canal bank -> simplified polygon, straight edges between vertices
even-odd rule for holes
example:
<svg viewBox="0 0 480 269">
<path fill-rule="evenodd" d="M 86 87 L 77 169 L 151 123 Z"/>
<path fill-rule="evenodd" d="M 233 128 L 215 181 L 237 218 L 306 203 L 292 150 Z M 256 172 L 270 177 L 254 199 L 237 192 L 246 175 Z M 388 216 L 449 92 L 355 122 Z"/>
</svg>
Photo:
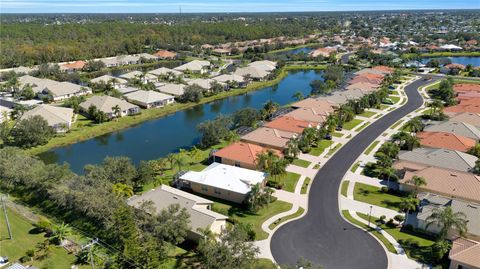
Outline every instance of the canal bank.
<svg viewBox="0 0 480 269">
<path fill-rule="evenodd" d="M 45 145 L 40 146 L 26 150 L 29 154 L 36 155 L 45 152 L 54 148 L 61 147 L 80 142 L 96 137 L 128 128 L 132 127 L 146 121 L 152 120 L 172 114 L 176 112 L 219 100 L 233 96 L 240 95 L 264 88 L 273 86 L 277 84 L 288 75 L 288 72 L 298 70 L 323 70 L 327 67 L 324 65 L 290 65 L 282 68 L 276 78 L 272 80 L 260 82 L 255 82 L 243 89 L 237 89 L 221 93 L 213 96 L 202 98 L 200 102 L 196 103 L 176 103 L 167 107 L 143 110 L 141 114 L 129 117 L 123 117 L 117 120 L 112 121 L 99 124 L 91 124 L 89 120 L 79 117 L 79 121 L 70 132 L 62 136 L 55 137 Z"/>
<path fill-rule="evenodd" d="M 310 93 L 310 82 L 319 79 L 323 79 L 323 72 L 319 70 L 304 70 L 300 71 L 290 70 L 281 70 L 286 73 L 278 78 L 278 82 L 273 86 L 267 86 L 255 91 L 251 90 L 231 96 L 189 107 L 153 120 L 145 121 L 130 128 L 119 130 L 77 143 L 55 148 L 40 154 L 41 158 L 49 163 L 61 163 L 66 162 L 70 164 L 73 171 L 81 172 L 85 164 L 94 164 L 99 163 L 107 156 L 127 156 L 137 163 L 141 160 L 157 159 L 165 156 L 182 148 L 188 148 L 198 143 L 200 135 L 195 127 L 201 122 L 213 119 L 219 115 L 231 114 L 242 108 L 248 107 L 259 109 L 269 100 L 285 105 L 294 101 L 293 93 L 302 92 L 305 96 Z"/>
</svg>

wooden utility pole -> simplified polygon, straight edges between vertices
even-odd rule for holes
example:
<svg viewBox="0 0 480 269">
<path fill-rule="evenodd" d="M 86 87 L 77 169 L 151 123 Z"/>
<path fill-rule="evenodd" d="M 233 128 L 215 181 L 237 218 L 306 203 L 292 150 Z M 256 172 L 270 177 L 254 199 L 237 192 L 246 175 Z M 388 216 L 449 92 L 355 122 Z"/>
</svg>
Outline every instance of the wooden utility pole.
<svg viewBox="0 0 480 269">
<path fill-rule="evenodd" d="M 10 225 L 8 218 L 7 212 L 5 204 L 4 198 L 2 195 L 1 200 L 3 209 L 6 223 L 7 227 L 7 228 L 9 235 L 10 240 L 12 240 L 13 239 L 11 230 Z"/>
</svg>

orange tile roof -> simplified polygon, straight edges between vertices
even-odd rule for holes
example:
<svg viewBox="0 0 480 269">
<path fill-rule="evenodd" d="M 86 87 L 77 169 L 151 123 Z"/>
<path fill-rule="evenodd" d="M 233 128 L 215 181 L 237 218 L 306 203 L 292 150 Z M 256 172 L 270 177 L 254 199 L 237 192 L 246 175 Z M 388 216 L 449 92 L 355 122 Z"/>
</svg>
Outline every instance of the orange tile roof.
<svg viewBox="0 0 480 269">
<path fill-rule="evenodd" d="M 168 51 L 166 50 L 160 50 L 153 54 L 153 55 L 158 57 L 161 58 L 175 58 L 177 55 L 177 53 Z"/>
<path fill-rule="evenodd" d="M 284 156 L 279 150 L 270 149 L 257 145 L 244 142 L 236 142 L 229 145 L 215 152 L 213 155 L 219 157 L 241 162 L 249 164 L 256 165 L 256 160 L 258 155 L 268 151 L 272 151 L 274 153 L 279 156 Z"/>
<path fill-rule="evenodd" d="M 472 92 L 470 91 L 480 92 L 480 84 L 466 83 L 463 83 L 459 84 L 455 84 L 453 87 L 454 91 L 457 92 Z"/>
<path fill-rule="evenodd" d="M 291 132 L 299 134 L 302 133 L 305 128 L 318 126 L 318 123 L 315 123 L 307 121 L 296 119 L 292 117 L 288 116 L 282 116 L 271 121 L 264 124 L 265 127 L 274 128 L 280 130 Z"/>
<path fill-rule="evenodd" d="M 449 253 L 449 259 L 468 266 L 473 269 L 474 268 L 480 268 L 480 243 L 469 239 L 461 238 L 456 238 L 452 243 L 452 247 Z"/>
<path fill-rule="evenodd" d="M 64 68 L 78 69 L 82 69 L 85 66 L 86 62 L 84 61 L 75 61 L 75 62 L 63 65 Z"/>
<path fill-rule="evenodd" d="M 446 107 L 444 110 L 445 113 L 450 114 L 466 112 L 475 113 L 480 113 L 480 98 L 472 98 L 465 100 L 460 100 L 462 101 L 458 104 L 454 106 Z"/>
<path fill-rule="evenodd" d="M 468 151 L 471 147 L 475 146 L 476 141 L 473 139 L 451 133 L 441 132 L 421 132 L 416 135 L 420 140 L 421 145 L 423 146 L 437 148 L 442 148 L 461 151 L 464 152 Z"/>
<path fill-rule="evenodd" d="M 395 69 L 387 66 L 382 66 L 383 65 L 379 66 L 372 67 L 372 69 L 373 69 L 381 71 L 388 73 L 393 73 Z"/>
<path fill-rule="evenodd" d="M 469 201 L 480 202 L 480 177 L 468 172 L 463 172 L 430 166 L 416 171 L 407 170 L 405 173 L 403 178 L 399 180 L 400 183 L 406 185 L 413 186 L 413 184 L 409 181 L 415 176 L 423 177 L 426 181 L 426 185 L 420 186 L 419 191 L 429 192 L 455 198 L 460 198 Z"/>
<path fill-rule="evenodd" d="M 380 85 L 383 79 L 379 78 L 370 77 L 362 75 L 358 75 L 348 82 L 350 85 L 358 83 L 368 83 L 373 84 Z"/>
<path fill-rule="evenodd" d="M 480 98 L 480 91 L 478 92 L 472 91 L 470 92 L 460 92 L 457 97 L 458 100 L 462 101 L 466 101 L 470 99 L 476 98 Z"/>
</svg>

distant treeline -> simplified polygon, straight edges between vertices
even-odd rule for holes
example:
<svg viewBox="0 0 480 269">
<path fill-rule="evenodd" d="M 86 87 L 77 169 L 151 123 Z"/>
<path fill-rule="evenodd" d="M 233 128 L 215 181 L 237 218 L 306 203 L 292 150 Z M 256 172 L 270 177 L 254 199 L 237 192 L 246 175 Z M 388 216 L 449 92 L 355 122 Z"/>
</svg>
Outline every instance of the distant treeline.
<svg viewBox="0 0 480 269">
<path fill-rule="evenodd" d="M 281 22 L 269 20 L 249 24 L 242 21 L 231 21 L 216 23 L 207 23 L 195 22 L 172 25 L 131 23 L 125 22 L 109 22 L 81 24 L 46 25 L 35 23 L 17 23 L 3 24 L 0 33 L 1 44 L 0 49 L 0 66 L 4 68 L 25 65 L 31 65 L 49 62 L 58 62 L 82 59 L 86 59 L 144 52 L 157 48 L 170 48 L 191 50 L 190 45 L 215 44 L 232 41 L 240 41 L 281 36 L 295 36 L 312 33 L 317 26 L 312 22 L 288 19 Z"/>
</svg>

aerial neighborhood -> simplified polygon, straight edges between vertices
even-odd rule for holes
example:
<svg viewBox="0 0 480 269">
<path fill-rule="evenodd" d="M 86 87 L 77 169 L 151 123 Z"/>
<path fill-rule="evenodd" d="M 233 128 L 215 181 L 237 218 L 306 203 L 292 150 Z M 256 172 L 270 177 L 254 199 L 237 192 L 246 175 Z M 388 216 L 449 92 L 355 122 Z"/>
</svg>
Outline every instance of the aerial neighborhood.
<svg viewBox="0 0 480 269">
<path fill-rule="evenodd" d="M 349 268 L 425 268 L 480 269 L 480 29 L 477 10 L 344 12 L 337 13 L 182 14 L 146 14 L 10 14 L 0 19 L 3 24 L 0 69 L 0 237 L 0 268 L 196 268 L 200 269 Z"/>
</svg>

